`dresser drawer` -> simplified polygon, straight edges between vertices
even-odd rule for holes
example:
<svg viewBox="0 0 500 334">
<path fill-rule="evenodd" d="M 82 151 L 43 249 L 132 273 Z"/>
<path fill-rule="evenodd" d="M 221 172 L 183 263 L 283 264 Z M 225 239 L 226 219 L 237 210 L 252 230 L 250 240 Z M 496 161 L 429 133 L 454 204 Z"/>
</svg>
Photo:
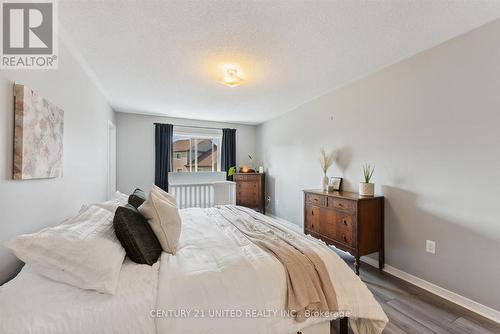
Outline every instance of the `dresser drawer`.
<svg viewBox="0 0 500 334">
<path fill-rule="evenodd" d="M 255 182 L 260 181 L 260 178 L 261 174 L 258 174 L 250 173 L 248 174 L 236 174 L 233 176 L 233 180 L 236 181 L 248 181 Z"/>
<path fill-rule="evenodd" d="M 321 206 L 326 206 L 326 197 L 321 195 L 306 193 L 306 202 L 309 203 Z"/>
<path fill-rule="evenodd" d="M 336 212 L 335 217 L 335 239 L 340 242 L 349 246 L 354 247 L 354 242 L 353 237 L 354 225 L 356 224 L 356 220 L 355 216 L 339 213 L 341 212 Z"/>
<path fill-rule="evenodd" d="M 356 221 L 354 216 L 337 212 L 335 217 L 336 225 L 336 230 L 339 231 L 341 230 L 346 231 L 352 231 Z"/>
<path fill-rule="evenodd" d="M 260 185 L 256 182 L 238 182 L 236 186 L 237 190 L 238 193 L 241 194 L 245 193 L 246 194 L 256 195 L 258 194 L 260 189 Z"/>
<path fill-rule="evenodd" d="M 257 202 L 261 199 L 260 198 L 259 193 L 255 192 L 238 192 L 236 193 L 237 197 L 237 201 L 244 202 L 248 202 L 249 200 Z"/>
<path fill-rule="evenodd" d="M 351 247 L 354 247 L 353 236 L 353 234 L 351 230 L 346 230 L 338 229 L 337 232 L 336 240 L 341 243 Z"/>
<path fill-rule="evenodd" d="M 357 205 L 356 201 L 347 200 L 345 199 L 335 198 L 329 197 L 328 200 L 327 206 L 330 208 L 341 210 L 343 211 L 355 213 Z"/>
<path fill-rule="evenodd" d="M 240 206 L 246 206 L 244 207 L 254 208 L 259 206 L 259 201 L 257 197 L 255 196 L 248 196 L 238 195 L 237 197 L 236 204 Z"/>
<path fill-rule="evenodd" d="M 320 231 L 320 208 L 312 206 L 306 206 L 305 209 L 305 226 L 304 226 L 306 230 L 313 231 L 319 233 Z"/>
</svg>

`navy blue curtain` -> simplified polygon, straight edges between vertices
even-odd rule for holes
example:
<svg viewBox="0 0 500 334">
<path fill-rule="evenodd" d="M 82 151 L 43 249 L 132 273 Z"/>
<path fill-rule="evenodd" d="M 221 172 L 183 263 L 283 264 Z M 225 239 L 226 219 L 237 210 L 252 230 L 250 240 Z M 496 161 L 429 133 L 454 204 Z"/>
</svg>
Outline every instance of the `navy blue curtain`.
<svg viewBox="0 0 500 334">
<path fill-rule="evenodd" d="M 232 181 L 232 175 L 230 178 L 227 174 L 230 167 L 236 167 L 236 129 L 230 129 L 226 128 L 221 130 L 223 131 L 222 142 L 221 167 L 223 171 L 226 171 L 226 176 L 227 180 Z"/>
<path fill-rule="evenodd" d="M 173 124 L 165 124 L 155 123 L 155 185 L 156 185 L 166 191 L 168 191 L 168 173 L 172 171 L 172 160 Z"/>
</svg>

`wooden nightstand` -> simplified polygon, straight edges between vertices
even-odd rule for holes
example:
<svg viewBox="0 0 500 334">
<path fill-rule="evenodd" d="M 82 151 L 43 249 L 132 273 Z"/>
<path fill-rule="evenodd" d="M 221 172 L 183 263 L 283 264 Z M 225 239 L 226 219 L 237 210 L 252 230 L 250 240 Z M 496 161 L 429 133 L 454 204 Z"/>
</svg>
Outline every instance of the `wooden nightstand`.
<svg viewBox="0 0 500 334">
<path fill-rule="evenodd" d="M 334 192 L 330 193 L 319 190 L 304 190 L 304 232 L 320 239 L 327 243 L 352 254 L 356 259 L 355 266 L 356 272 L 359 276 L 360 257 L 375 252 L 379 252 L 379 269 L 383 269 L 384 265 L 384 196 L 365 197 L 353 192 Z"/>
<path fill-rule="evenodd" d="M 236 204 L 242 206 L 248 207 L 254 209 L 256 209 L 265 214 L 265 174 L 255 173 L 235 173 L 233 177 L 233 181 L 236 182 Z"/>
</svg>

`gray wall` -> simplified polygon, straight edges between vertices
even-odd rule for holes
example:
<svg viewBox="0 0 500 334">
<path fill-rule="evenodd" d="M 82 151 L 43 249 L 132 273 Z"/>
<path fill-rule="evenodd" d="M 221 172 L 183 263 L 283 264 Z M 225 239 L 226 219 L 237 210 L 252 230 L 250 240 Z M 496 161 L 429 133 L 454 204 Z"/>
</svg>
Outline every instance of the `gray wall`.
<svg viewBox="0 0 500 334">
<path fill-rule="evenodd" d="M 121 113 L 116 113 L 117 129 L 117 189 L 125 193 L 129 193 L 138 187 L 142 189 L 149 189 L 154 182 L 154 154 L 155 150 L 154 137 L 154 123 L 170 123 L 175 125 L 212 127 L 225 128 L 225 127 L 237 129 L 236 133 L 237 153 L 237 164 L 249 163 L 248 154 L 255 156 L 255 140 L 256 126 L 248 125 L 224 123 L 191 120 L 187 119 L 174 118 L 155 116 Z"/>
<path fill-rule="evenodd" d="M 48 225 L 53 225 L 76 213 L 83 203 L 104 200 L 106 196 L 107 178 L 107 122 L 114 119 L 114 113 L 98 90 L 90 80 L 70 52 L 60 42 L 59 63 L 59 70 L 0 70 L 0 244 L 18 234 L 34 232 Z M 64 110 L 64 138 L 63 177 L 55 179 L 12 181 L 13 131 L 13 81 L 28 86 Z M 0 245 L 0 283 L 4 282 L 19 268 L 20 262 L 4 247 Z"/>
<path fill-rule="evenodd" d="M 259 127 L 257 135 L 258 155 L 267 169 L 267 188 L 272 198 L 270 211 L 299 225 L 303 222 L 302 189 L 320 187 L 321 172 L 317 160 L 320 147 L 324 145 L 337 151 L 337 162 L 329 172 L 330 176 L 338 175 L 345 178 L 345 190 L 355 190 L 362 177 L 362 164 L 368 162 L 377 165 L 374 177 L 376 192 L 386 196 L 386 235 L 387 263 L 395 267 L 491 307 L 500 310 L 500 203 L 500 183 L 497 177 L 500 167 L 500 20 L 492 23 L 311 101 L 286 114 Z M 437 255 L 425 253 L 425 239 L 437 241 Z"/>
</svg>

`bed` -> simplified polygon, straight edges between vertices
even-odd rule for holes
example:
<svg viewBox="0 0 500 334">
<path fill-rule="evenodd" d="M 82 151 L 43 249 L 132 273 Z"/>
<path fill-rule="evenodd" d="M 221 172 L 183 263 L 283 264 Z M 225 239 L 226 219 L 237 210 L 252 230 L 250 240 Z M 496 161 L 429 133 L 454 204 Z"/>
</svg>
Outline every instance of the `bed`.
<svg viewBox="0 0 500 334">
<path fill-rule="evenodd" d="M 283 266 L 276 258 L 251 242 L 235 227 L 220 219 L 217 213 L 218 208 L 191 208 L 181 210 L 182 228 L 178 249 L 175 255 L 163 253 L 159 261 L 152 266 L 135 264 L 126 258 L 121 270 L 116 295 L 110 295 L 81 289 L 51 280 L 34 272 L 29 266 L 25 266 L 16 278 L 0 287 L 0 333 L 139 333 L 150 334 L 207 333 L 272 333 L 279 334 L 303 332 L 329 333 L 329 321 L 337 317 L 349 318 L 349 323 L 354 333 L 380 333 L 388 320 L 380 306 L 365 285 L 339 257 L 320 241 L 309 236 L 299 236 L 307 239 L 324 261 L 337 294 L 337 301 L 342 314 L 311 317 L 300 323 L 284 312 L 287 288 Z M 260 215 L 273 224 L 278 224 L 292 233 L 299 233 L 269 217 Z"/>
</svg>

